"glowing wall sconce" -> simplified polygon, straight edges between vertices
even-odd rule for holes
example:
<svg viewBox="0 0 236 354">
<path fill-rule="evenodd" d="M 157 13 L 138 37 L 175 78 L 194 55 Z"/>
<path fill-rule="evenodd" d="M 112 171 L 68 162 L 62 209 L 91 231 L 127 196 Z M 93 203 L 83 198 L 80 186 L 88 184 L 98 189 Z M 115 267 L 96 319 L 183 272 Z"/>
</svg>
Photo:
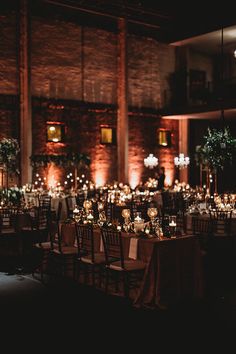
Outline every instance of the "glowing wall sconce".
<svg viewBox="0 0 236 354">
<path fill-rule="evenodd" d="M 47 122 L 47 141 L 50 142 L 63 142 L 64 138 L 65 131 L 65 127 L 64 124 L 56 122 Z"/>
<path fill-rule="evenodd" d="M 101 126 L 100 129 L 100 143 L 103 144 L 115 144 L 116 140 L 115 129 L 111 127 L 107 126 Z"/>
<path fill-rule="evenodd" d="M 171 132 L 169 130 L 163 129 L 158 129 L 157 132 L 157 141 L 159 146 L 162 147 L 170 147 L 171 145 Z"/>
</svg>

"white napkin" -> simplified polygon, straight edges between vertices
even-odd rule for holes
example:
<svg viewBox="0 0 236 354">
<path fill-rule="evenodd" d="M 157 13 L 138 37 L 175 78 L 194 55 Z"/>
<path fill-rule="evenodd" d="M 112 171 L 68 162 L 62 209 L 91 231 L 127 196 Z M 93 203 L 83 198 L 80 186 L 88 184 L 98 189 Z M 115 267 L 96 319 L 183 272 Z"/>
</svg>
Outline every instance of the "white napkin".
<svg viewBox="0 0 236 354">
<path fill-rule="evenodd" d="M 138 238 L 132 238 L 130 240 L 129 253 L 128 257 L 135 260 L 137 259 L 138 243 Z"/>
</svg>

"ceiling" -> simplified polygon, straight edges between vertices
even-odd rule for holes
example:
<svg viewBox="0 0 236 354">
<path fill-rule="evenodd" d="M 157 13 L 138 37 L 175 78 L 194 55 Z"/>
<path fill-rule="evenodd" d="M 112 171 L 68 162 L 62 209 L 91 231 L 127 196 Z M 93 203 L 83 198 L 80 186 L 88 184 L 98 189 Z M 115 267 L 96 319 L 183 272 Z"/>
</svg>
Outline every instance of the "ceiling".
<svg viewBox="0 0 236 354">
<path fill-rule="evenodd" d="M 205 3 L 201 4 L 199 1 L 195 3 L 191 2 L 185 4 L 177 2 L 150 0 L 35 0 L 34 2 L 46 3 L 69 9 L 74 12 L 83 12 L 89 14 L 100 15 L 105 21 L 109 18 L 117 19 L 119 17 L 125 17 L 130 25 L 131 30 L 140 31 L 140 34 L 144 34 L 156 37 L 170 43 L 183 39 L 209 32 L 228 26 L 236 24 L 235 13 L 232 5 L 223 8 L 221 4 L 214 3 L 214 9 L 210 8 L 206 8 Z"/>
<path fill-rule="evenodd" d="M 236 48 L 236 26 L 226 27 L 222 29 L 204 34 L 185 39 L 171 43 L 172 45 L 177 46 L 187 46 L 198 51 L 209 54 L 216 54 L 221 52 L 221 44 L 223 43 L 223 48 L 224 53 L 229 52 L 233 52 Z M 223 38 L 222 37 L 223 34 Z"/>
<path fill-rule="evenodd" d="M 191 113 L 167 115 L 163 115 L 162 118 L 163 119 L 178 119 L 176 120 L 185 119 L 218 119 L 218 121 L 221 117 L 221 110 L 215 110 L 213 111 L 207 111 L 196 113 Z M 236 113 L 236 108 L 232 108 L 228 109 L 225 109 L 224 112 L 224 117 L 226 120 L 235 119 Z"/>
</svg>

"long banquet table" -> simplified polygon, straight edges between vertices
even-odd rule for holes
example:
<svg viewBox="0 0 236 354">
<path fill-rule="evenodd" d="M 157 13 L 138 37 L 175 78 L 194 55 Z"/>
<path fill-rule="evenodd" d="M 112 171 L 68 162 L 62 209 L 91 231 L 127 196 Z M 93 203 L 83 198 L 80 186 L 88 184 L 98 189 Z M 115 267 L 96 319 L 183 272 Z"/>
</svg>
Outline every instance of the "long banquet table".
<svg viewBox="0 0 236 354">
<path fill-rule="evenodd" d="M 157 238 L 138 237 L 134 234 L 122 232 L 122 236 L 124 249 L 124 256 L 127 258 L 132 255 L 132 258 L 142 259 L 146 264 L 146 269 L 139 289 L 135 293 L 131 294 L 134 305 L 138 307 L 144 306 L 153 307 L 165 307 L 180 300 L 187 299 L 195 299 L 202 298 L 204 294 L 202 260 L 199 242 L 197 237 L 191 235 L 187 235 L 174 238 L 163 238 L 160 240 Z M 101 241 L 101 233 L 99 228 L 94 228 L 94 235 L 96 251 L 101 251 L 102 242 Z M 136 251 L 133 246 L 134 244 L 138 245 Z M 74 230 L 70 227 L 70 232 Z"/>
</svg>

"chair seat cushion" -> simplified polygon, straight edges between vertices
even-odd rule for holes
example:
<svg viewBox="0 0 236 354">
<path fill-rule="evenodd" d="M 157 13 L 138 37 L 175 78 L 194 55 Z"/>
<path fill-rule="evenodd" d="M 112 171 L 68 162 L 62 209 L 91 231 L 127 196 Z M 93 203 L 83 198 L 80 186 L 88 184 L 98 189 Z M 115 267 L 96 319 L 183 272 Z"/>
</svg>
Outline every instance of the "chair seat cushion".
<svg viewBox="0 0 236 354">
<path fill-rule="evenodd" d="M 0 233 L 0 234 L 4 234 L 2 235 L 7 234 L 16 234 L 16 232 L 14 228 L 9 228 L 11 227 L 7 228 L 3 228 Z"/>
<path fill-rule="evenodd" d="M 139 260 L 129 260 L 129 259 L 124 261 L 124 268 L 122 268 L 121 263 L 121 261 L 117 261 L 110 264 L 109 267 L 111 269 L 119 271 L 124 271 L 122 270 L 129 271 L 141 270 L 145 269 L 146 265 L 143 261 Z"/>
<path fill-rule="evenodd" d="M 49 241 L 47 242 L 37 243 L 36 242 L 35 247 L 46 250 L 50 250 L 51 248 L 51 242 Z M 53 248 L 58 248 L 58 244 L 54 243 L 53 246 Z"/>
<path fill-rule="evenodd" d="M 70 255 L 74 255 L 78 253 L 78 252 L 77 248 L 72 246 L 73 247 L 69 246 L 63 246 L 61 249 L 61 253 L 59 249 L 60 248 L 53 249 L 53 253 L 58 254 Z"/>
<path fill-rule="evenodd" d="M 97 253 L 94 253 L 94 263 L 92 260 L 92 256 L 93 255 L 89 254 L 85 256 L 81 257 L 81 261 L 85 263 L 92 264 L 100 264 L 105 263 L 105 254 L 101 252 Z"/>
</svg>

